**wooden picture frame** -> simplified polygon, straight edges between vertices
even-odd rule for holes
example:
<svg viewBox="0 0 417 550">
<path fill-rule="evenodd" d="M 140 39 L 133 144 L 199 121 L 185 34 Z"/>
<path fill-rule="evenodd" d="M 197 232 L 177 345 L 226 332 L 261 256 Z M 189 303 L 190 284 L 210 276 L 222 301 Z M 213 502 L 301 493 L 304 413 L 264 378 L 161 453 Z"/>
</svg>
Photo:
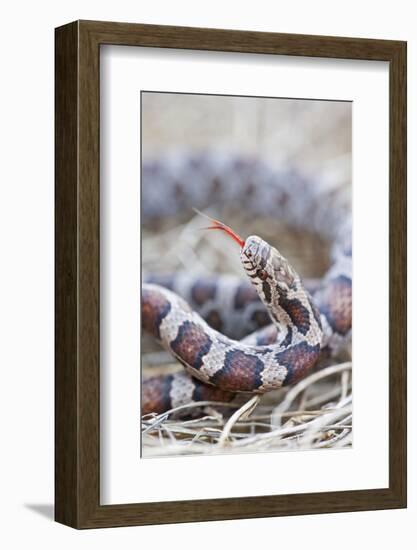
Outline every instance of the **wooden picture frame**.
<svg viewBox="0 0 417 550">
<path fill-rule="evenodd" d="M 76 528 L 90 528 L 247 518 L 397 508 L 406 507 L 406 42 L 394 41 L 286 34 L 87 21 L 77 21 L 56 29 L 56 276 L 55 465 L 55 520 Z M 99 66 L 100 46 L 105 44 L 298 56 L 385 61 L 389 62 L 390 107 L 389 124 L 389 179 L 390 222 L 389 267 L 390 286 L 389 369 L 389 488 L 379 489 L 237 498 L 115 505 L 100 505 L 99 490 L 100 401 L 99 308 L 99 200 Z"/>
</svg>

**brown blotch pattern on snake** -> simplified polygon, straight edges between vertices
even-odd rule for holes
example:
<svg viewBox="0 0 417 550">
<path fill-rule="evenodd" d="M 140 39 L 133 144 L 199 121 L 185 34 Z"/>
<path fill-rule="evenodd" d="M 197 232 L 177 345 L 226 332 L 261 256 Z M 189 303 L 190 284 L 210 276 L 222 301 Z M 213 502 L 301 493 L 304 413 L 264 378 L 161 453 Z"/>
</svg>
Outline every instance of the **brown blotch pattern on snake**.
<svg viewBox="0 0 417 550">
<path fill-rule="evenodd" d="M 216 290 L 217 286 L 215 281 L 210 281 L 204 280 L 202 281 L 197 281 L 194 285 L 191 292 L 191 296 L 195 303 L 201 306 L 208 301 L 215 298 Z"/>
<path fill-rule="evenodd" d="M 172 351 L 186 363 L 194 368 L 198 370 L 202 365 L 202 358 L 209 352 L 212 342 L 208 334 L 205 332 L 203 327 L 190 321 L 186 321 L 178 328 L 178 333 L 174 341 L 170 345 Z"/>
<path fill-rule="evenodd" d="M 279 363 L 281 365 L 287 368 L 287 375 L 284 381 L 283 385 L 293 384 L 303 378 L 306 374 L 318 360 L 320 349 L 320 345 L 310 346 L 305 341 L 276 354 L 276 359 Z"/>
<path fill-rule="evenodd" d="M 231 350 L 226 353 L 224 362 L 224 366 L 211 377 L 210 382 L 228 391 L 253 391 L 262 385 L 261 373 L 264 369 L 264 363 L 254 355 L 250 355 L 239 350 Z"/>
<path fill-rule="evenodd" d="M 160 333 L 159 331 L 162 320 L 166 317 L 171 309 L 171 304 L 160 292 L 149 289 L 142 290 L 142 298 L 141 311 L 143 328 L 154 336 L 160 339 Z"/>
<path fill-rule="evenodd" d="M 342 335 L 348 334 L 351 329 L 352 323 L 352 286 L 351 279 L 340 275 L 329 283 L 322 298 L 321 310 L 333 330 Z"/>
<path fill-rule="evenodd" d="M 157 376 L 146 379 L 142 382 L 141 414 L 144 415 L 151 413 L 160 414 L 171 408 L 170 390 L 173 377 L 171 374 L 166 376 Z"/>
</svg>

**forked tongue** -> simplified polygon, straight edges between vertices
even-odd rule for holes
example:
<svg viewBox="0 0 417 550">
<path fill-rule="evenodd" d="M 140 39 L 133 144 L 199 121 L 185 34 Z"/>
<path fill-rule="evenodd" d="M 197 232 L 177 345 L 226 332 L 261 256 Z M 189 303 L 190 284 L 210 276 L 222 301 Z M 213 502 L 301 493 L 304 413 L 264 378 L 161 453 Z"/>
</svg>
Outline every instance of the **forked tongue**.
<svg viewBox="0 0 417 550">
<path fill-rule="evenodd" d="M 238 243 L 241 248 L 243 248 L 245 241 L 228 226 L 221 222 L 205 214 L 194 208 L 193 210 L 200 215 L 210 220 L 211 224 L 208 226 L 200 229 L 216 229 L 224 231 L 228 235 L 236 242 Z"/>
</svg>

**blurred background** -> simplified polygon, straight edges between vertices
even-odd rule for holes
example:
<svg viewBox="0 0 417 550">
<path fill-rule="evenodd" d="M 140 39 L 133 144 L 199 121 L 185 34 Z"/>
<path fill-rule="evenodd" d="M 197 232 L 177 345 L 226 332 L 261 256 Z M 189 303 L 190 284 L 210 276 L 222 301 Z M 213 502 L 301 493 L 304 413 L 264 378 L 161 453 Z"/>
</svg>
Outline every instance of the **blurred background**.
<svg viewBox="0 0 417 550">
<path fill-rule="evenodd" d="M 244 238 L 256 233 L 282 252 L 303 278 L 321 278 L 330 265 L 330 243 L 335 234 L 331 230 L 338 227 L 351 207 L 351 141 L 352 107 L 350 102 L 214 96 L 143 92 L 141 96 L 142 132 L 141 226 L 142 230 L 142 277 L 176 290 L 217 329 L 219 307 L 226 313 L 226 303 L 233 304 L 236 293 L 227 292 L 223 282 L 221 303 L 209 303 L 206 310 L 196 301 L 187 281 L 205 278 L 226 275 L 241 285 L 244 280 L 254 296 L 249 297 L 248 316 L 237 310 L 226 325 L 222 318 L 221 331 L 236 339 L 243 338 L 247 321 L 269 325 L 270 320 L 243 271 L 236 243 L 220 232 L 200 231 L 208 222 L 192 210 L 193 205 L 226 223 Z M 285 419 L 285 427 L 298 426 L 292 436 L 275 436 L 271 428 L 270 419 L 288 391 L 287 387 L 264 394 L 249 422 L 237 422 L 229 439 L 229 448 L 220 450 L 221 435 L 232 409 L 206 407 L 202 417 L 182 423 L 174 418 L 142 417 L 142 457 L 219 452 L 245 452 L 351 445 L 351 364 L 348 356 L 338 360 L 339 370 L 316 382 L 314 373 L 308 376 L 308 385 L 292 403 Z M 147 335 L 143 333 L 141 360 L 143 378 L 183 370 L 182 366 Z M 326 425 L 312 432 L 310 420 L 320 417 L 325 421 L 334 409 L 338 411 L 337 426 Z M 250 398 L 241 393 L 236 399 L 241 403 Z M 324 219 L 328 226 L 326 231 L 318 233 Z M 175 274 L 175 286 L 171 286 L 170 274 Z M 313 204 L 309 195 L 317 197 Z M 289 223 L 295 215 L 297 223 Z M 335 208 L 336 201 L 343 209 Z"/>
<path fill-rule="evenodd" d="M 337 192 L 350 207 L 351 197 L 351 144 L 352 106 L 351 102 L 179 94 L 171 93 L 141 92 L 142 134 L 142 253 L 142 266 L 145 271 L 164 272 L 181 269 L 197 273 L 233 273 L 242 275 L 239 259 L 231 242 L 195 230 L 205 225 L 203 219 L 196 217 L 190 206 L 200 207 L 198 195 L 181 209 L 170 206 L 170 201 L 182 202 L 178 192 L 171 189 L 176 178 L 182 186 L 181 193 L 190 195 L 207 182 L 201 180 L 198 168 L 184 172 L 184 157 L 209 152 L 219 156 L 235 155 L 239 157 L 261 159 L 272 169 L 290 171 L 300 175 L 312 186 L 320 186 L 324 191 Z M 243 199 L 230 198 L 223 194 L 220 202 L 213 196 L 213 204 L 206 200 L 207 211 L 214 216 L 221 216 L 221 220 L 243 235 L 258 234 L 279 248 L 291 261 L 304 277 L 321 277 L 328 265 L 328 247 L 314 232 L 300 232 L 282 222 L 277 213 L 255 217 L 249 208 L 245 208 Z M 262 195 L 262 176 L 254 180 L 256 198 Z M 150 207 L 166 213 L 156 220 L 149 213 Z M 225 184 L 232 186 L 233 174 Z"/>
<path fill-rule="evenodd" d="M 351 176 L 351 102 L 266 98 L 240 97 L 142 92 L 142 155 L 145 160 L 176 148 L 202 150 L 215 148 L 230 150 L 244 154 L 260 155 L 267 161 L 278 167 L 290 165 L 310 175 L 321 175 L 327 178 L 336 177 L 349 185 Z"/>
</svg>

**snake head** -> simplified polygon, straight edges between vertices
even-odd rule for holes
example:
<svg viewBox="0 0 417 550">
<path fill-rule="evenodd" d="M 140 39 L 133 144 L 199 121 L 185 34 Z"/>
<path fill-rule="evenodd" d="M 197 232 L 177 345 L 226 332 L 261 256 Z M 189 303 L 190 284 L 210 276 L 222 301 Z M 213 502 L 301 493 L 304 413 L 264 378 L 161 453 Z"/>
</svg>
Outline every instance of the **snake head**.
<svg viewBox="0 0 417 550">
<path fill-rule="evenodd" d="M 242 264 L 248 276 L 256 287 L 261 286 L 265 295 L 266 285 L 283 292 L 288 291 L 293 285 L 296 280 L 297 275 L 286 259 L 280 252 L 258 236 L 249 236 L 241 250 L 241 258 Z"/>
<path fill-rule="evenodd" d="M 280 252 L 258 236 L 250 236 L 245 240 L 233 231 L 229 226 L 194 209 L 199 214 L 210 220 L 211 224 L 206 229 L 222 230 L 238 244 L 241 249 L 240 253 L 242 265 L 261 297 L 267 304 L 271 303 L 272 290 L 285 293 L 292 287 L 298 276 L 285 258 Z"/>
</svg>

